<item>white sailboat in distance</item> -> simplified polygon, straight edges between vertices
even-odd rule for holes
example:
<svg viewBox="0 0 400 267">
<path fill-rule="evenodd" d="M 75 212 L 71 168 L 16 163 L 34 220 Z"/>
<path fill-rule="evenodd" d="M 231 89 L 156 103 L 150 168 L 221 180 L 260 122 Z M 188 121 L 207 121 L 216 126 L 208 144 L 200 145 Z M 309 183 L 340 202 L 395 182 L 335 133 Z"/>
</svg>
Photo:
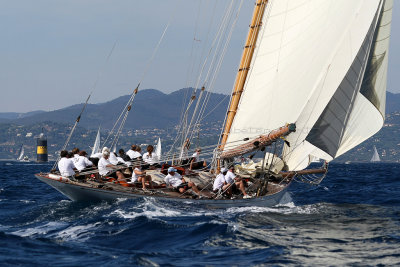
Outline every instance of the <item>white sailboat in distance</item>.
<svg viewBox="0 0 400 267">
<path fill-rule="evenodd" d="M 373 155 L 370 161 L 371 162 L 380 162 L 381 160 L 375 145 L 373 147 Z"/>
<path fill-rule="evenodd" d="M 97 153 L 101 152 L 100 149 L 101 151 L 100 144 L 100 128 L 99 126 L 94 144 L 92 148 L 92 152 L 90 156 L 90 157 L 94 157 Z"/>
<path fill-rule="evenodd" d="M 17 159 L 17 161 L 24 162 L 29 162 L 29 160 L 28 155 L 27 157 L 24 153 L 24 145 L 21 145 L 21 147 L 19 155 Z"/>
</svg>

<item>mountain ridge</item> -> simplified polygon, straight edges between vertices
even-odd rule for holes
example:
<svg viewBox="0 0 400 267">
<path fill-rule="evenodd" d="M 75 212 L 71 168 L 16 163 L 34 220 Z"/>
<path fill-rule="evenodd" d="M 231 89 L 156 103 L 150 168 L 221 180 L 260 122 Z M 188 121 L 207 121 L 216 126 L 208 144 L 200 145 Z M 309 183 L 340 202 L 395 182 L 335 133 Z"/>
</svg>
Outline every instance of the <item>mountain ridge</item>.
<svg viewBox="0 0 400 267">
<path fill-rule="evenodd" d="M 162 128 L 175 126 L 179 121 L 184 100 L 192 95 L 193 88 L 185 88 L 166 94 L 155 89 L 143 89 L 136 95 L 129 115 L 126 122 L 125 127 L 138 129 L 149 128 Z M 95 104 L 88 104 L 81 118 L 79 125 L 89 129 L 96 129 L 100 126 L 105 129 L 111 129 L 125 106 L 131 95 L 126 95 L 118 97 L 106 102 Z M 50 121 L 64 123 L 74 123 L 81 111 L 84 104 L 82 103 L 65 107 L 61 109 L 31 115 L 19 118 L 2 120 L 0 115 L 0 123 L 5 122 L 25 125 Z M 226 95 L 215 93 L 210 93 L 210 98 L 207 106 L 210 110 L 214 109 L 209 116 L 208 121 L 218 121 L 224 118 L 229 99 Z M 197 100 L 198 98 L 201 90 L 197 90 Z M 193 106 L 189 112 L 193 112 Z"/>
<path fill-rule="evenodd" d="M 192 95 L 193 88 L 183 88 L 167 94 L 155 89 L 144 89 L 139 91 L 134 102 L 126 123 L 126 127 L 139 129 L 156 127 L 157 128 L 170 127 L 177 124 L 181 114 L 185 96 L 187 98 Z M 71 105 L 60 109 L 49 111 L 38 110 L 24 113 L 10 112 L 0 112 L 0 123 L 14 123 L 24 125 L 49 121 L 68 123 L 73 123 L 79 114 L 83 106 L 83 103 Z M 80 126 L 90 129 L 96 129 L 100 125 L 106 129 L 110 129 L 129 99 L 131 95 L 123 95 L 105 102 L 94 104 L 88 104 L 80 122 Z M 229 100 L 227 95 L 215 93 L 211 93 L 210 101 L 207 107 L 211 110 L 216 107 L 206 119 L 213 121 L 223 120 Z M 395 112 L 400 111 L 400 93 L 395 93 L 387 92 L 386 99 L 386 115 Z M 197 90 L 197 97 L 199 97 L 200 90 Z"/>
</svg>

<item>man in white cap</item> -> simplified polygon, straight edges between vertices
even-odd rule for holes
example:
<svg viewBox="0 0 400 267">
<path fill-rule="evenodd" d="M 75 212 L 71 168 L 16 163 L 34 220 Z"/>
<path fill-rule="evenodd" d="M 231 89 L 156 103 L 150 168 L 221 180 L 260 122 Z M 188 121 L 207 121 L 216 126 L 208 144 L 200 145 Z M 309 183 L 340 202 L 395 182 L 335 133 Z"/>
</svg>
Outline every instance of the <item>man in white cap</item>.
<svg viewBox="0 0 400 267">
<path fill-rule="evenodd" d="M 184 178 L 180 175 L 174 167 L 169 167 L 168 170 L 168 174 L 164 179 L 165 182 L 167 186 L 172 188 L 181 193 L 185 193 L 188 189 L 192 189 L 195 192 L 200 196 L 201 193 L 193 182 L 186 182 Z"/>
<path fill-rule="evenodd" d="M 118 170 L 119 169 L 116 165 L 112 164 L 109 160 L 110 152 L 107 147 L 103 148 L 102 157 L 99 161 L 98 163 L 98 167 L 99 173 L 102 177 L 109 177 L 118 178 L 118 180 L 125 180 L 125 178 L 122 172 Z M 117 169 L 115 172 L 114 173 L 114 169 Z"/>
</svg>

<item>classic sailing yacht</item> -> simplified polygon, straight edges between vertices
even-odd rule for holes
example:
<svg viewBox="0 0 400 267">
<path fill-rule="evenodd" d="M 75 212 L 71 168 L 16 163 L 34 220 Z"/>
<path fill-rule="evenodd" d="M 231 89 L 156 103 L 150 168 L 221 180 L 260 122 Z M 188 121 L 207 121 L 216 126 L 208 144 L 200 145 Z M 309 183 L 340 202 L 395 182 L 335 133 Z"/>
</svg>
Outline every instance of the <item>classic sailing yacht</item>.
<svg viewBox="0 0 400 267">
<path fill-rule="evenodd" d="M 35 175 L 38 179 L 52 186 L 73 200 L 107 200 L 119 198 L 141 198 L 149 196 L 162 200 L 186 203 L 196 202 L 215 207 L 246 206 L 272 206 L 278 204 L 293 180 L 314 184 L 319 184 L 327 173 L 327 163 L 346 152 L 375 134 L 382 127 L 384 119 L 387 68 L 393 0 L 301 0 L 297 1 L 283 0 L 257 0 L 233 90 L 220 141 L 214 148 L 211 163 L 207 170 L 189 171 L 183 166 L 178 166 L 188 179 L 196 183 L 207 198 L 195 199 L 189 194 L 180 194 L 162 186 L 166 166 L 179 164 L 171 153 L 164 159 L 169 165 L 147 172 L 157 184 L 154 190 L 141 191 L 138 187 L 125 187 L 111 179 L 105 182 L 89 178 L 82 182 L 72 181 L 55 173 L 43 173 Z M 245 198 L 239 194 L 233 199 L 226 198 L 222 192 L 214 193 L 211 188 L 215 175 L 223 168 L 235 166 L 236 172 L 248 182 L 247 191 L 253 198 Z M 310 163 L 310 158 L 318 158 L 326 161 L 320 169 L 306 169 Z M 188 148 L 183 143 L 193 135 L 182 130 L 181 148 Z M 138 92 L 137 87 L 126 106 L 126 113 L 130 110 L 134 97 Z M 259 162 L 249 161 L 256 155 L 263 155 Z M 196 101 L 196 97 L 192 96 L 189 105 Z M 85 173 L 95 176 L 94 171 Z M 203 86 L 200 95 L 206 90 Z"/>
</svg>

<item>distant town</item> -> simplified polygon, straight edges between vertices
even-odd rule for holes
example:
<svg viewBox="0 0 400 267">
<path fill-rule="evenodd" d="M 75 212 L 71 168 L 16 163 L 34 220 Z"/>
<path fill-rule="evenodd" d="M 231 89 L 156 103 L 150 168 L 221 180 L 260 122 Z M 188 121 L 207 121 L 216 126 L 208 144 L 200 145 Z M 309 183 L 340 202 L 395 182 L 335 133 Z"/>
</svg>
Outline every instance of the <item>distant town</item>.
<svg viewBox="0 0 400 267">
<path fill-rule="evenodd" d="M 43 111 L 36 111 L 25 113 L 0 113 L 0 159 L 16 160 L 23 144 L 25 154 L 32 160 L 36 160 L 36 140 L 42 132 L 47 137 L 49 161 L 55 160 L 64 144 L 70 132 L 76 117 L 80 113 L 83 103 L 62 109 L 47 112 Z M 184 96 L 190 94 L 192 88 L 184 88 L 169 94 L 165 94 L 155 89 L 146 89 L 139 94 L 132 108 L 133 114 L 129 116 L 118 141 L 117 149 L 128 150 L 132 144 L 141 145 L 144 151 L 147 144 L 156 144 L 157 140 L 161 137 L 163 152 L 168 151 L 177 136 L 179 114 L 181 114 Z M 378 133 L 350 151 L 336 159 L 335 162 L 369 162 L 373 154 L 373 146 L 377 148 L 381 161 L 386 162 L 400 162 L 400 95 L 387 92 L 386 111 L 387 113 L 383 127 Z M 122 96 L 108 102 L 97 104 L 89 104 L 66 149 L 77 147 L 90 153 L 100 125 L 102 143 L 107 138 L 120 109 L 111 108 L 124 106 L 129 96 Z M 218 142 L 229 99 L 226 95 L 212 93 L 208 104 L 209 110 L 205 114 L 204 119 L 199 126 L 200 131 L 194 135 L 192 148 L 201 146 L 214 145 Z M 151 115 L 149 111 L 147 104 L 151 102 Z"/>
<path fill-rule="evenodd" d="M 49 160 L 55 160 L 71 129 L 72 125 L 52 122 L 45 122 L 37 124 L 24 126 L 6 123 L 0 124 L 0 130 L 3 134 L 0 137 L 0 159 L 16 159 L 22 145 L 24 145 L 25 153 L 31 160 L 36 160 L 36 140 L 42 132 L 46 135 L 48 142 L 48 148 Z M 384 126 L 377 134 L 345 154 L 335 160 L 335 162 L 367 162 L 371 159 L 373 152 L 373 146 L 375 145 L 378 151 L 380 157 L 383 162 L 400 162 L 400 112 L 394 112 L 385 116 L 386 120 Z M 164 149 L 168 149 L 175 139 L 177 132 L 177 127 L 171 127 L 169 128 L 126 129 L 122 133 L 117 148 L 129 149 L 131 144 L 137 144 L 142 145 L 144 150 L 147 144 L 155 144 L 160 136 Z M 193 141 L 194 145 L 199 146 L 213 145 L 217 143 L 221 130 L 222 120 L 202 124 L 200 133 Z M 78 127 L 73 136 L 68 147 L 70 149 L 77 147 L 90 152 L 96 136 L 97 131 Z M 103 142 L 109 133 L 108 129 L 101 132 Z"/>
</svg>

